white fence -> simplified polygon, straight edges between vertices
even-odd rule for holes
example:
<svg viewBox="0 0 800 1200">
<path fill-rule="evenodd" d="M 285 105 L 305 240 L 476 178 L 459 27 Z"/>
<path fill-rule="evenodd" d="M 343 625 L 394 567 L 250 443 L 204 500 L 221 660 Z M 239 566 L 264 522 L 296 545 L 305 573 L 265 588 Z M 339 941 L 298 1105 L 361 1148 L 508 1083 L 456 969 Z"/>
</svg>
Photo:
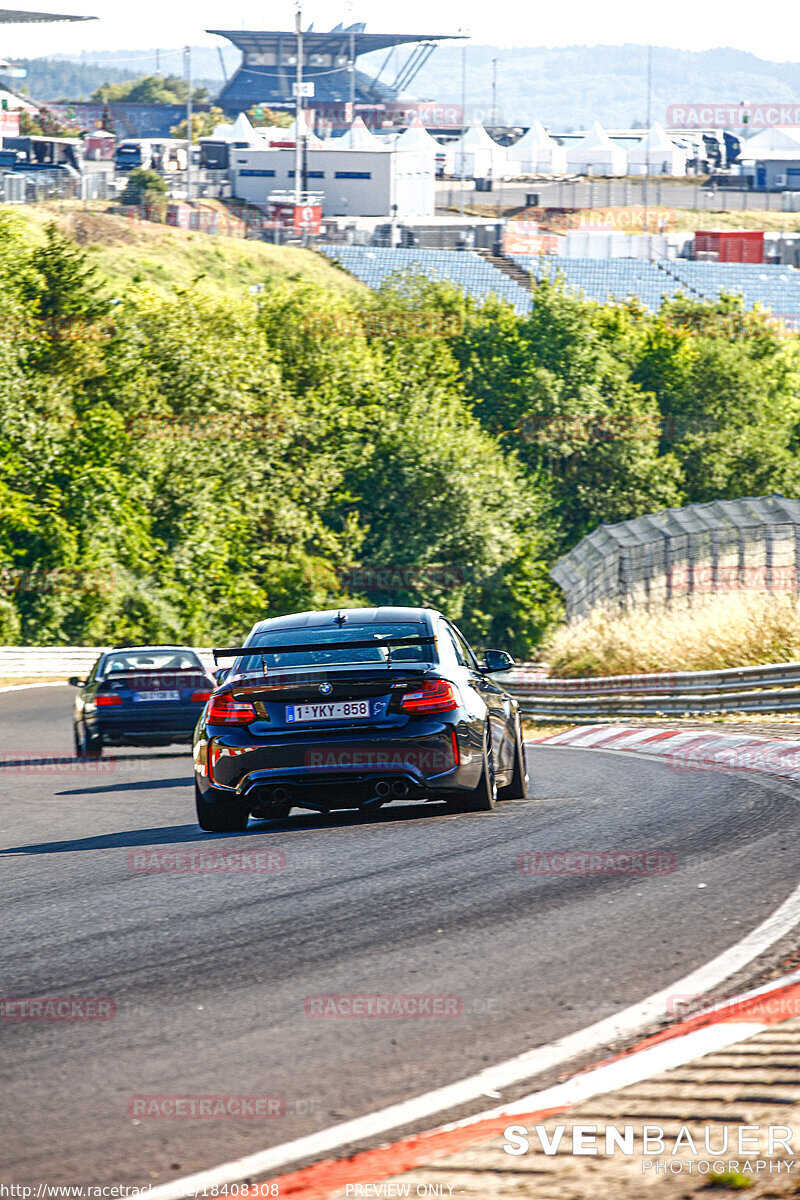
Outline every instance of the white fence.
<svg viewBox="0 0 800 1200">
<path fill-rule="evenodd" d="M 6 646 L 0 648 L 0 678 L 68 678 L 75 675 L 85 678 L 99 656 L 114 647 L 80 647 L 48 646 L 26 647 Z M 213 667 L 214 663 L 210 648 L 198 648 L 197 652 L 207 667 Z"/>
</svg>

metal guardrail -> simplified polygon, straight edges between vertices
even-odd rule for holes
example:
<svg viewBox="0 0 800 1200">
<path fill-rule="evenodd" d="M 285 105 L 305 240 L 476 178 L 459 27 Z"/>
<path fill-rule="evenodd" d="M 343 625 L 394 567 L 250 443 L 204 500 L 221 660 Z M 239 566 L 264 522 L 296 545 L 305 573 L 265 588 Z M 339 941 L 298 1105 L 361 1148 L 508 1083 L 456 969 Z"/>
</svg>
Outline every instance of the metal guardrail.
<svg viewBox="0 0 800 1200">
<path fill-rule="evenodd" d="M 523 715 L 542 720 L 594 721 L 604 717 L 730 712 L 800 711 L 800 661 L 714 671 L 638 674 L 567 679 L 549 678 L 541 663 L 521 663 L 501 679 L 505 687 L 520 700 Z M 64 678 L 88 673 L 99 655 L 111 647 L 0 646 L 0 678 Z M 196 648 L 205 665 L 213 667 L 213 657 L 209 648 Z"/>
<path fill-rule="evenodd" d="M 617 716 L 671 715 L 700 713 L 800 711 L 800 661 L 715 671 L 662 673 L 596 677 L 576 679 L 526 678 L 524 669 L 516 672 L 508 679 L 507 687 L 520 701 L 523 715 L 542 720 L 568 719 L 578 721 Z"/>
</svg>

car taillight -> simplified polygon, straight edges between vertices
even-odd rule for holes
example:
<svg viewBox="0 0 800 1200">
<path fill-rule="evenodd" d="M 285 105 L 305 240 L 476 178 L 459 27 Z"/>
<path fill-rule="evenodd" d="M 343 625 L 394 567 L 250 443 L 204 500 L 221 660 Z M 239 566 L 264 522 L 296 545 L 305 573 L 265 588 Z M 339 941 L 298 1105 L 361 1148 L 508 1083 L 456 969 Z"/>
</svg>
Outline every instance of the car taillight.
<svg viewBox="0 0 800 1200">
<path fill-rule="evenodd" d="M 230 695 L 212 696 L 206 718 L 208 724 L 224 724 L 245 725 L 256 719 L 256 712 L 252 705 L 245 703 L 234 701 Z"/>
<path fill-rule="evenodd" d="M 122 697 L 115 695 L 98 695 L 95 702 L 98 707 L 104 706 L 117 705 L 122 704 Z"/>
<path fill-rule="evenodd" d="M 461 702 L 459 694 L 454 685 L 444 680 L 425 680 L 417 691 L 407 693 L 403 696 L 400 706 L 401 710 L 416 715 L 432 714 L 454 710 L 459 707 Z"/>
<path fill-rule="evenodd" d="M 190 701 L 197 703 L 204 703 L 211 697 L 211 691 L 196 691 L 191 694 Z"/>
</svg>

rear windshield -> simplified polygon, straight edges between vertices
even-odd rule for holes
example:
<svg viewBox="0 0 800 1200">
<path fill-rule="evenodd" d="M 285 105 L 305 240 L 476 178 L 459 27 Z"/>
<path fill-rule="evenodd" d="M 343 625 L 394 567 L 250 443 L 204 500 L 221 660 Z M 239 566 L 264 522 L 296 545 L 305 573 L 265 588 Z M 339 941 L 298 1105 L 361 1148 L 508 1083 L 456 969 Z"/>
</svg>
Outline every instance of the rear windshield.
<svg viewBox="0 0 800 1200">
<path fill-rule="evenodd" d="M 264 655 L 264 664 L 269 672 L 274 669 L 359 663 L 386 664 L 388 659 L 388 649 L 380 644 L 381 637 L 429 637 L 429 629 L 417 622 L 356 624 L 348 622 L 344 627 L 285 629 L 273 631 L 265 630 L 256 634 L 249 646 L 270 645 L 293 645 L 330 643 L 331 649 L 302 650 L 289 653 L 273 652 Z M 434 659 L 434 646 L 426 645 L 391 647 L 391 663 L 431 663 Z M 262 673 L 262 655 L 251 654 L 241 658 L 235 668 L 237 674 Z M 345 643 L 355 640 L 362 641 L 375 637 L 375 647 L 349 648 Z"/>
<path fill-rule="evenodd" d="M 115 673 L 155 671 L 159 672 L 192 670 L 196 672 L 204 670 L 198 656 L 191 652 L 180 650 L 154 650 L 152 651 L 117 651 L 107 656 L 102 669 L 103 675 Z"/>
</svg>

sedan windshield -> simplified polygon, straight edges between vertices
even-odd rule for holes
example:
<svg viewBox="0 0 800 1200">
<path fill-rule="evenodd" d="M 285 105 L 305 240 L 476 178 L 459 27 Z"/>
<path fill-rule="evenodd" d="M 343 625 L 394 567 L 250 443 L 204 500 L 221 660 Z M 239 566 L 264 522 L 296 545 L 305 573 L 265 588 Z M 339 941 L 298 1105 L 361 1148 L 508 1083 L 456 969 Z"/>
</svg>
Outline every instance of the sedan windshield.
<svg viewBox="0 0 800 1200">
<path fill-rule="evenodd" d="M 150 671 L 203 671 L 202 664 L 197 656 L 191 652 L 179 650 L 157 650 L 143 651 L 116 651 L 108 655 L 103 667 L 103 674 Z"/>
</svg>

